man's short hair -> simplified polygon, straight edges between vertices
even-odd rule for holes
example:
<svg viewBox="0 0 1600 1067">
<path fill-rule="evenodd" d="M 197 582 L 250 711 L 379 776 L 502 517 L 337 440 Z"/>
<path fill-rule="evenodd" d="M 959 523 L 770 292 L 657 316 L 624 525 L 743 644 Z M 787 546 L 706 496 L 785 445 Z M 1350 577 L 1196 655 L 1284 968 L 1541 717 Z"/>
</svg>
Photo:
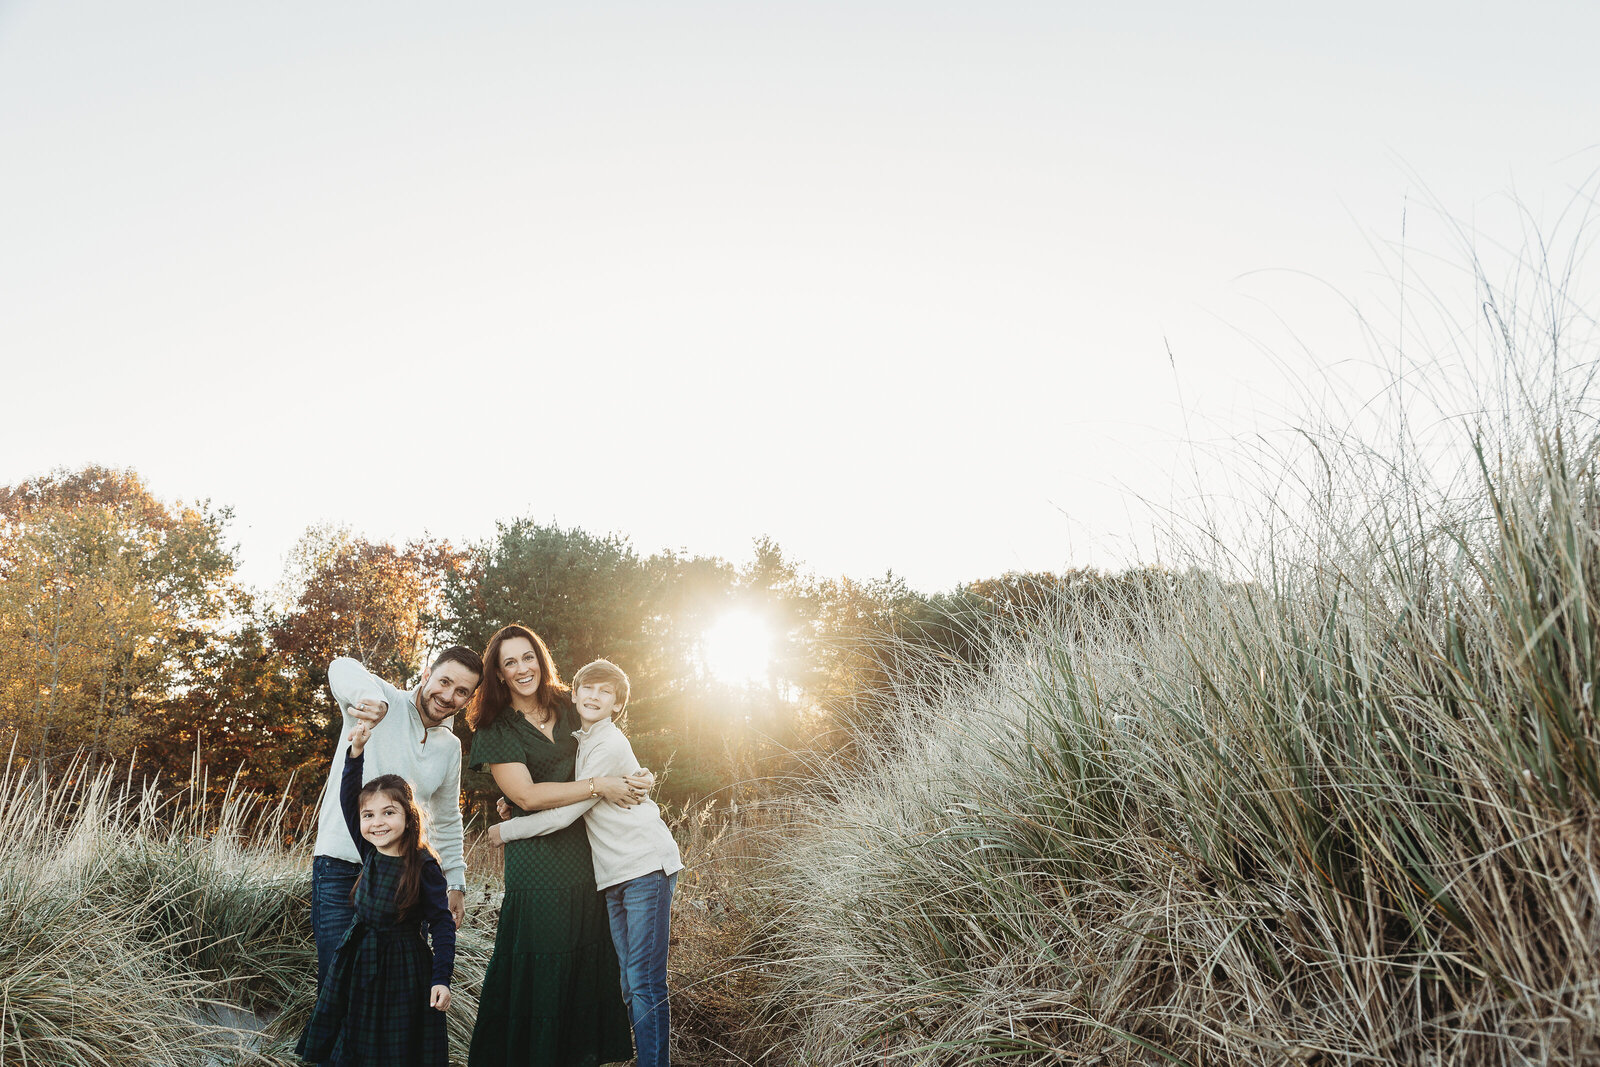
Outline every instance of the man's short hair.
<svg viewBox="0 0 1600 1067">
<path fill-rule="evenodd" d="M 584 684 L 608 683 L 613 686 L 618 702 L 619 713 L 629 700 L 630 686 L 628 676 L 620 667 L 605 659 L 598 659 L 581 667 L 572 678 L 571 685 L 574 692 Z"/>
<path fill-rule="evenodd" d="M 436 670 L 446 662 L 454 662 L 476 674 L 481 682 L 484 673 L 482 660 L 479 654 L 472 649 L 465 646 L 457 645 L 449 648 L 440 653 L 433 663 L 432 669 Z"/>
</svg>

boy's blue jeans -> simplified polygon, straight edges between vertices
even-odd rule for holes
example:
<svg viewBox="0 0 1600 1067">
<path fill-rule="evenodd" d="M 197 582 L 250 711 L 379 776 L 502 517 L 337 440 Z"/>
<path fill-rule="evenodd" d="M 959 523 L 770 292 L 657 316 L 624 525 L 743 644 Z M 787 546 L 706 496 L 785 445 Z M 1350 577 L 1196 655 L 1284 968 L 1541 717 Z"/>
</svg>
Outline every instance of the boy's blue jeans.
<svg viewBox="0 0 1600 1067">
<path fill-rule="evenodd" d="M 620 963 L 622 994 L 632 1022 L 638 1067 L 669 1067 L 669 1043 L 670 1013 L 667 989 L 667 956 L 671 903 L 677 877 L 659 870 L 604 889 L 612 937 Z"/>
</svg>

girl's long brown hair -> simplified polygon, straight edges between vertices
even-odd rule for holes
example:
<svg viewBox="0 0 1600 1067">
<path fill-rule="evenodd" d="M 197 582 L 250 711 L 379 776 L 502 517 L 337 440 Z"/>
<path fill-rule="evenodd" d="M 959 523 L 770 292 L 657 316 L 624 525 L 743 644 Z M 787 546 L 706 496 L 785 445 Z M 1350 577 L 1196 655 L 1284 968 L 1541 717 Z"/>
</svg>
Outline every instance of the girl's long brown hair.
<svg viewBox="0 0 1600 1067">
<path fill-rule="evenodd" d="M 484 669 L 482 679 L 467 713 L 467 723 L 475 733 L 490 726 L 510 703 L 510 690 L 500 676 L 500 650 L 506 639 L 524 637 L 533 647 L 539 660 L 541 677 L 535 696 L 536 703 L 552 716 L 560 713 L 563 699 L 570 689 L 560 678 L 548 648 L 541 638 L 527 627 L 513 623 L 503 627 L 490 638 L 483 655 Z"/>
<path fill-rule="evenodd" d="M 371 796 L 381 794 L 401 806 L 405 814 L 405 827 L 399 839 L 404 865 L 396 893 L 397 916 L 402 919 L 417 906 L 421 893 L 421 880 L 426 856 L 431 856 L 437 861 L 437 855 L 427 841 L 423 829 L 423 817 L 408 780 L 397 774 L 384 774 L 373 779 L 365 785 L 358 796 L 358 808 Z M 356 894 L 352 888 L 352 902 Z"/>
</svg>

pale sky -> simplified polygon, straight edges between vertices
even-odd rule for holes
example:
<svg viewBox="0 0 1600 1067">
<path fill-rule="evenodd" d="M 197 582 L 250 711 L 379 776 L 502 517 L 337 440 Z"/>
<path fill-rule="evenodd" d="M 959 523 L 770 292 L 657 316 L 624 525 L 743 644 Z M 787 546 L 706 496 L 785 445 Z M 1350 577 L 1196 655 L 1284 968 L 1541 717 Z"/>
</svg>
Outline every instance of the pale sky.
<svg viewBox="0 0 1600 1067">
<path fill-rule="evenodd" d="M 0 344 L 6 376 L 0 484 L 89 461 L 136 468 L 162 496 L 232 505 L 247 581 L 269 587 L 306 526 L 330 520 L 373 538 L 486 538 L 496 522 L 525 516 L 742 561 L 762 534 L 821 575 L 898 573 L 926 591 L 1011 570 L 1123 564 L 1148 549 L 1142 501 L 1182 508 L 1195 449 L 1271 424 L 1323 373 L 1360 379 L 1373 356 L 1353 340 L 1349 299 L 1381 324 L 1395 302 L 1394 262 L 1461 264 L 1434 207 L 1495 240 L 1520 240 L 1510 193 L 1541 223 L 1555 218 L 1600 164 L 1600 4 L 1555 4 L 1266 4 L 890 3 L 217 3 L 0 0 Z"/>
</svg>

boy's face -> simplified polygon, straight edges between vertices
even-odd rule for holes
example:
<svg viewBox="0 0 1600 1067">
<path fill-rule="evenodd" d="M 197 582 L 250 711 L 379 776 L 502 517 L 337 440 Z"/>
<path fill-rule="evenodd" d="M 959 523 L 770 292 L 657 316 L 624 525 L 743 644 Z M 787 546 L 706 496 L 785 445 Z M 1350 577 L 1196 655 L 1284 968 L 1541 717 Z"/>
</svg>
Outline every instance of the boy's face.
<svg viewBox="0 0 1600 1067">
<path fill-rule="evenodd" d="M 586 683 L 578 687 L 576 703 L 580 717 L 586 726 L 603 720 L 610 719 L 618 709 L 618 701 L 616 691 L 612 683 L 603 681 Z"/>
</svg>

